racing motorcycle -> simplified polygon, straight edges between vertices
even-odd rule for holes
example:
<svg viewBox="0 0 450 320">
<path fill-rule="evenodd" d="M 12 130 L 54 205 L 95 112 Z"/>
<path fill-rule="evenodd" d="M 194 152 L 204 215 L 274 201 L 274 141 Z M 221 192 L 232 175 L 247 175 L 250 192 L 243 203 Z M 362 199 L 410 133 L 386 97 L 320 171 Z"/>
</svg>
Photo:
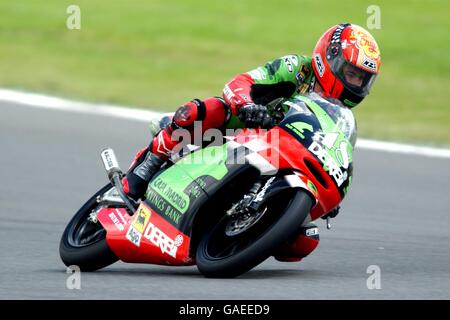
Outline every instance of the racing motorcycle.
<svg viewBox="0 0 450 320">
<path fill-rule="evenodd" d="M 119 260 L 126 262 L 179 266 L 195 265 L 205 277 L 236 277 L 250 270 L 271 256 L 282 244 L 296 236 L 302 226 L 321 217 L 339 205 L 348 191 L 352 177 L 352 154 L 356 138 L 356 122 L 350 110 L 314 94 L 299 96 L 282 101 L 269 110 L 280 117 L 278 123 L 268 130 L 242 130 L 234 136 L 226 136 L 224 143 L 199 148 L 166 163 L 149 183 L 144 200 L 136 202 L 125 195 L 121 182 L 122 174 L 112 149 L 104 149 L 101 156 L 110 181 L 82 206 L 66 227 L 60 242 L 60 256 L 66 266 L 77 265 L 81 270 L 92 271 L 105 267 Z"/>
</svg>

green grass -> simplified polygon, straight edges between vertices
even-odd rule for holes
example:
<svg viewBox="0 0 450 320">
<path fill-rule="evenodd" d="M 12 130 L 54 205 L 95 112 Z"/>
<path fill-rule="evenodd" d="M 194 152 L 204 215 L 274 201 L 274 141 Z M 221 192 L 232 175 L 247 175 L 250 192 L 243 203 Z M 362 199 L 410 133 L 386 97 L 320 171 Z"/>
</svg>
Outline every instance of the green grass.
<svg viewBox="0 0 450 320">
<path fill-rule="evenodd" d="M 231 0 L 226 1 L 206 0 L 141 0 L 119 1 L 81 0 L 73 1 L 57 0 L 0 1 L 0 86 L 40 92 L 89 101 L 114 103 L 163 110 L 173 110 L 187 100 L 221 94 L 224 83 L 238 73 L 250 70 L 276 57 L 291 53 L 310 54 L 319 36 L 330 26 L 339 22 L 348 21 L 365 26 L 368 16 L 366 9 L 373 1 L 345 1 Z M 423 144 L 450 146 L 450 44 L 448 40 L 450 27 L 450 4 L 447 0 L 421 1 L 396 1 L 377 1 L 381 9 L 381 30 L 371 30 L 380 45 L 383 61 L 380 74 L 369 97 L 355 111 L 359 124 L 359 136 Z M 81 9 L 81 30 L 67 30 L 66 25 L 68 4 L 78 4 Z"/>
</svg>

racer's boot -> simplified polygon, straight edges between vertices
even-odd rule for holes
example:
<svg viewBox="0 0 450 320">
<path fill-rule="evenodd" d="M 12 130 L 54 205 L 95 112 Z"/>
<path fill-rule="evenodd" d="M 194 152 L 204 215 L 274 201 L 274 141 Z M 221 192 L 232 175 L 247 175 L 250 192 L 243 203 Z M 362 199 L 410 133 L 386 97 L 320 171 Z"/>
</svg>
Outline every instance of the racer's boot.
<svg viewBox="0 0 450 320">
<path fill-rule="evenodd" d="M 127 173 L 122 179 L 122 184 L 125 192 L 132 198 L 136 200 L 143 197 L 146 191 L 148 185 L 153 175 L 159 170 L 161 166 L 165 163 L 166 159 L 156 154 L 151 151 L 151 145 L 147 148 L 143 149 L 139 151 L 129 169 Z"/>
<path fill-rule="evenodd" d="M 228 120 L 228 107 L 220 98 L 212 97 L 204 100 L 194 99 L 186 103 L 179 108 L 172 117 L 164 117 L 157 123 L 151 123 L 150 130 L 153 132 L 160 128 L 159 132 L 154 136 L 149 146 L 138 153 L 125 177 L 122 180 L 125 192 L 136 200 L 143 197 L 146 191 L 148 184 L 153 176 L 171 155 L 177 145 L 181 144 L 173 136 L 174 130 L 183 129 L 189 131 L 192 135 L 196 120 L 202 122 L 202 133 L 211 128 L 221 128 Z"/>
<path fill-rule="evenodd" d="M 275 252 L 274 257 L 277 260 L 283 262 L 298 262 L 315 250 L 318 245 L 320 240 L 319 235 L 318 226 L 311 222 L 301 228 L 297 236 L 293 239 L 285 243 Z"/>
</svg>

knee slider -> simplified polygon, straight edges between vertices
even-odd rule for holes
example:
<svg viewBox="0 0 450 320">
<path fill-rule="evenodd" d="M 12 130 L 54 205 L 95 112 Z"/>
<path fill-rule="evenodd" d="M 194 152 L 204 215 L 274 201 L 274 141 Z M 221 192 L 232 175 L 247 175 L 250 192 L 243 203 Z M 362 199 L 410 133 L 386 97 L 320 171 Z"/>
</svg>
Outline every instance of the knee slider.
<svg viewBox="0 0 450 320">
<path fill-rule="evenodd" d="M 205 106 L 204 102 L 198 99 L 193 99 L 179 108 L 175 113 L 173 118 L 173 122 L 175 125 L 175 127 L 189 129 L 193 127 L 195 121 L 200 121 L 204 120 L 205 112 Z"/>
</svg>

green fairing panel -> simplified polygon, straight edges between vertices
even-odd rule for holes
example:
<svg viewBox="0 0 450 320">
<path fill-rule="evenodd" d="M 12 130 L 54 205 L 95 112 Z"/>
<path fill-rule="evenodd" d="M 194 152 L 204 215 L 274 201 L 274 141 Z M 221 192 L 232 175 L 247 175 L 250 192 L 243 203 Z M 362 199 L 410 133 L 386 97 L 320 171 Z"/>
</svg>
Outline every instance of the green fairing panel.
<svg viewBox="0 0 450 320">
<path fill-rule="evenodd" d="M 227 154 L 227 145 L 222 145 L 220 146 L 212 146 L 199 150 L 188 155 L 176 163 L 175 166 L 188 173 L 190 177 L 194 180 L 201 176 L 209 175 L 217 180 L 221 180 L 225 176 L 228 171 L 226 166 Z"/>
<path fill-rule="evenodd" d="M 193 183 L 200 184 L 201 188 L 205 187 L 199 178 L 203 176 L 209 176 L 219 181 L 224 177 L 227 172 L 226 162 L 227 148 L 225 145 L 206 148 L 199 150 L 188 155 L 182 159 L 153 179 L 149 186 L 158 192 L 162 197 L 171 203 L 171 196 L 174 192 L 178 194 L 182 201 L 173 205 L 181 212 L 185 213 L 189 206 L 189 195 L 185 193 L 189 185 Z M 186 206 L 179 205 L 186 202 Z"/>
<path fill-rule="evenodd" d="M 349 184 L 351 183 L 353 167 L 353 150 L 356 137 L 356 123 L 352 113 L 349 109 L 329 102 L 325 100 L 313 92 L 307 96 L 298 95 L 284 102 L 285 105 L 291 109 L 287 114 L 280 126 L 293 134 L 322 164 L 324 169 L 333 179 L 343 196 L 347 193 Z"/>
<path fill-rule="evenodd" d="M 205 191 L 211 183 L 219 183 L 228 171 L 226 166 L 227 150 L 226 145 L 222 145 L 199 150 L 188 155 L 160 174 L 154 177 L 150 183 L 146 193 L 146 200 L 151 207 L 166 218 L 169 222 L 176 226 L 182 225 L 183 216 L 192 208 L 199 205 L 208 199 L 208 195 Z"/>
</svg>

